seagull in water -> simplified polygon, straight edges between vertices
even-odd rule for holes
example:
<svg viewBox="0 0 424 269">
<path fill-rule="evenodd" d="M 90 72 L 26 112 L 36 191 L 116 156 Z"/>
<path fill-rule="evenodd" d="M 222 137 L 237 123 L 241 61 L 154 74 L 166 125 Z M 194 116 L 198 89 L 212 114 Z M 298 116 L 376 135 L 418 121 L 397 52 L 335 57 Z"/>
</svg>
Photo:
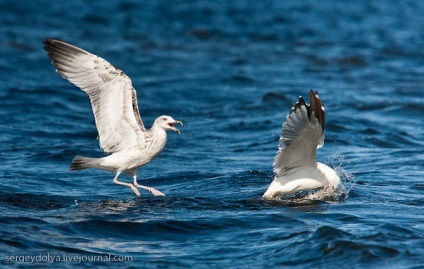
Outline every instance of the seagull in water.
<svg viewBox="0 0 424 269">
<path fill-rule="evenodd" d="M 146 129 L 140 117 L 137 101 L 136 92 L 132 85 L 130 78 L 121 71 L 102 58 L 62 41 L 51 39 L 44 39 L 45 49 L 52 60 L 52 64 L 57 68 L 56 72 L 88 94 L 91 103 L 99 136 L 100 146 L 109 155 L 102 158 L 93 158 L 77 156 L 73 159 L 70 166 L 70 170 L 82 170 L 88 168 L 94 168 L 116 172 L 113 183 L 130 187 L 136 195 L 141 196 L 137 188 L 146 189 L 156 196 L 165 196 L 162 192 L 150 187 L 137 184 L 137 170 L 159 156 L 165 146 L 167 138 L 167 129 L 180 133 L 174 125 L 183 123 L 165 115 L 157 118 L 150 129 Z M 122 182 L 117 179 L 122 172 L 125 172 L 133 177 L 133 183 Z"/>
<path fill-rule="evenodd" d="M 278 146 L 279 150 L 276 155 L 273 165 L 274 179 L 262 197 L 268 199 L 279 198 L 284 195 L 288 195 L 303 190 L 310 190 L 319 188 L 330 189 L 336 189 L 340 183 L 340 178 L 334 170 L 325 164 L 316 161 L 316 155 L 317 149 L 324 145 L 325 113 L 324 107 L 317 93 L 310 90 L 309 94 L 310 104 L 306 104 L 303 98 L 300 96 L 298 101 L 287 116 L 282 128 L 282 132 L 280 137 Z"/>
</svg>

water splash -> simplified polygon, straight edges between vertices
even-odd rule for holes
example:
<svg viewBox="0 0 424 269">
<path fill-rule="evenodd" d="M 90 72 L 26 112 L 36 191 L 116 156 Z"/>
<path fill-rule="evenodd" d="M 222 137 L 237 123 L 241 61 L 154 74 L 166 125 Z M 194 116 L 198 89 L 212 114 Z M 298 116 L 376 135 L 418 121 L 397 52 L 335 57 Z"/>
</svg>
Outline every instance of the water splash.
<svg viewBox="0 0 424 269">
<path fill-rule="evenodd" d="M 350 162 L 346 160 L 344 156 L 337 155 L 333 155 L 328 158 L 327 163 L 335 170 L 337 174 L 340 178 L 340 183 L 336 190 L 335 189 L 333 193 L 333 197 L 337 201 L 342 201 L 347 199 L 351 190 L 355 184 L 355 179 L 354 175 L 348 172 L 347 170 L 350 166 Z"/>
<path fill-rule="evenodd" d="M 310 191 L 303 199 L 313 200 L 317 200 L 329 202 L 340 202 L 346 200 L 349 196 L 351 190 L 355 184 L 355 177 L 346 170 L 350 167 L 350 162 L 346 161 L 344 156 L 337 155 L 329 156 L 326 163 L 335 170 L 340 179 L 340 184 L 335 188 L 323 188 L 316 190 Z"/>
</svg>

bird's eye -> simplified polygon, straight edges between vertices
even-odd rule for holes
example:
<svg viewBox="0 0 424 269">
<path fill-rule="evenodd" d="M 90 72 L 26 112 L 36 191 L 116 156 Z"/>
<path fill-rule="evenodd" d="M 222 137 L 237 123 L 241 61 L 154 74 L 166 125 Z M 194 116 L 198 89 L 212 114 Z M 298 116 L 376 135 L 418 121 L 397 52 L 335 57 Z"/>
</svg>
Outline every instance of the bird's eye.
<svg viewBox="0 0 424 269">
<path fill-rule="evenodd" d="M 162 118 L 163 121 L 167 121 L 167 118 L 163 117 L 165 118 Z"/>
</svg>

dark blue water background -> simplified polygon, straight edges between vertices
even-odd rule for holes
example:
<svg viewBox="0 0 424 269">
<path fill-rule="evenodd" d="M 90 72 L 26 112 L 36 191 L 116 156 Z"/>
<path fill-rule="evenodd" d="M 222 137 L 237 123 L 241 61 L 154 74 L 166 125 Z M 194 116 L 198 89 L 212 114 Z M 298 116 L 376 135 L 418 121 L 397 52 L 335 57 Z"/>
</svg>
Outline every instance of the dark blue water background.
<svg viewBox="0 0 424 269">
<path fill-rule="evenodd" d="M 424 1 L 113 1 L 35 1 L 0 1 L 0 255 L 2 266 L 21 267 L 22 263 L 5 261 L 10 255 L 132 255 L 133 263 L 84 262 L 83 267 L 210 268 L 424 268 L 424 149 Z M 70 173 L 67 166 L 75 155 L 102 156 L 88 98 L 84 93 L 55 73 L 43 49 L 42 40 L 47 37 L 59 38 L 102 56 L 130 76 L 137 91 L 142 118 L 148 127 L 158 115 L 167 114 L 184 121 L 181 136 L 171 133 L 162 156 L 139 170 L 140 182 L 168 194 L 163 198 L 156 198 L 144 191 L 139 199 L 128 188 L 112 184 L 113 175 L 105 171 L 91 170 Z M 318 90 L 326 106 L 327 116 L 326 145 L 318 151 L 318 160 L 338 168 L 345 182 L 347 199 L 308 203 L 264 201 L 260 198 L 272 179 L 272 166 L 282 122 L 299 95 L 306 95 L 309 89 Z M 76 263 L 62 262 L 53 267 L 74 267 Z M 34 267 L 46 267 L 47 263 L 34 263 Z"/>
</svg>

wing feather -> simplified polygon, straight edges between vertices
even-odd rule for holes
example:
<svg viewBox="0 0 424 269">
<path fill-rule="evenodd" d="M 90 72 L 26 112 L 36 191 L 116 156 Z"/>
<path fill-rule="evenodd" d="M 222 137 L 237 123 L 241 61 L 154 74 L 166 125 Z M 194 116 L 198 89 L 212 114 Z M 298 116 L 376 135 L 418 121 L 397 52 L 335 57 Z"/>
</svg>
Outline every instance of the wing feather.
<svg viewBox="0 0 424 269">
<path fill-rule="evenodd" d="M 133 147 L 142 144 L 148 134 L 141 119 L 138 107 L 136 93 L 128 76 L 103 59 L 97 56 L 79 48 L 64 42 L 52 39 L 46 39 L 44 42 L 46 51 L 56 69 L 59 74 L 88 94 L 92 107 L 95 120 L 99 135 L 100 146 L 106 152 L 114 152 Z"/>
<path fill-rule="evenodd" d="M 325 114 L 324 107 L 318 96 L 318 92 L 309 91 L 310 105 L 306 104 L 303 98 L 299 96 L 299 100 L 291 110 L 284 123 L 278 146 L 279 150 L 274 160 L 274 173 L 278 176 L 284 175 L 287 171 L 303 167 L 317 167 L 316 156 L 316 152 L 318 147 L 323 145 L 324 141 Z"/>
</svg>

